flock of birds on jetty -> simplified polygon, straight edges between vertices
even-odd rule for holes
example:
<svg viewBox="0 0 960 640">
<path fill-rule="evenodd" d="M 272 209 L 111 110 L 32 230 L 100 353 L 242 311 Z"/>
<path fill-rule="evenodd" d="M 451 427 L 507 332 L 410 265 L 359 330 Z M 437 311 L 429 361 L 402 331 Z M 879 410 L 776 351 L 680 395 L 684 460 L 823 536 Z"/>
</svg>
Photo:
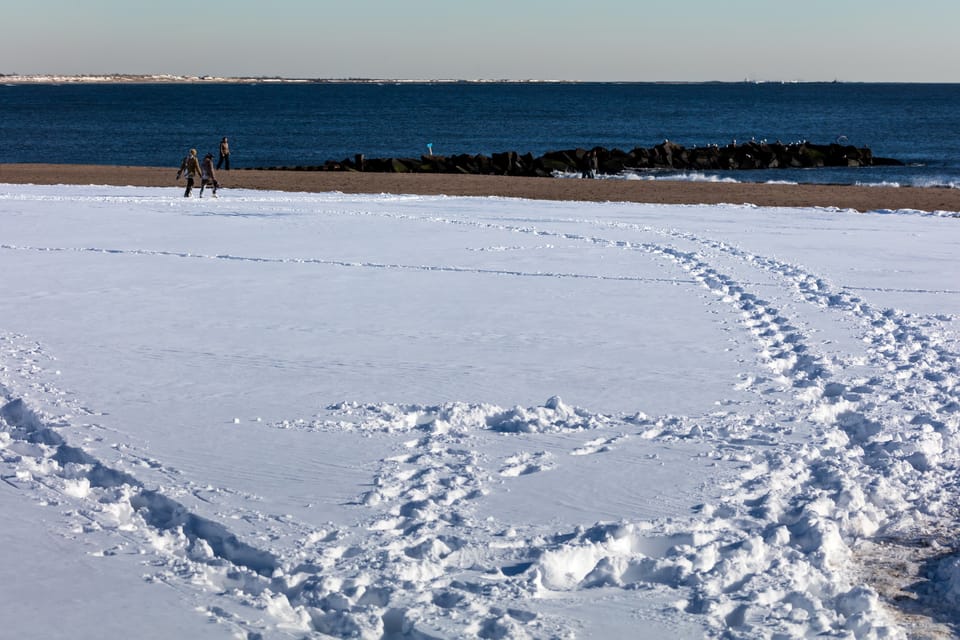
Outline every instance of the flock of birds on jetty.
<svg viewBox="0 0 960 640">
<path fill-rule="evenodd" d="M 725 146 L 713 145 L 689 148 L 666 140 L 651 148 L 637 147 L 630 151 L 600 147 L 553 151 L 537 156 L 510 151 L 488 155 L 478 154 L 434 155 L 429 144 L 429 154 L 414 158 L 399 157 L 367 158 L 362 154 L 338 161 L 330 160 L 321 165 L 250 167 L 261 170 L 343 171 L 390 173 L 433 173 L 546 177 L 575 173 L 586 175 L 615 175 L 631 171 L 654 170 L 748 170 L 787 168 L 856 167 L 904 164 L 896 159 L 875 157 L 869 148 L 842 144 L 838 141 L 830 144 L 764 142 L 750 141 L 739 145 L 735 141 Z"/>
</svg>

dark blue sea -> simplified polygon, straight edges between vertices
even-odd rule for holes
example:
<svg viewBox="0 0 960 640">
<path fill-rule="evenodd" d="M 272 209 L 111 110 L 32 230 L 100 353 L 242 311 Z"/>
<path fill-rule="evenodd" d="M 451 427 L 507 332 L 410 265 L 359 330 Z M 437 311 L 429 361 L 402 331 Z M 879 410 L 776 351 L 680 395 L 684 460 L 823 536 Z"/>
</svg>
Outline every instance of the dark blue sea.
<svg viewBox="0 0 960 640">
<path fill-rule="evenodd" d="M 837 141 L 872 148 L 874 155 L 900 159 L 904 167 L 718 172 L 697 175 L 655 174 L 650 177 L 832 183 L 888 183 L 923 186 L 960 186 L 960 84 L 749 83 L 663 84 L 652 83 L 389 83 L 105 84 L 0 85 L 0 162 L 81 163 L 119 165 L 177 166 L 188 148 L 216 153 L 219 138 L 230 137 L 233 167 L 315 165 L 364 153 L 368 157 L 425 155 L 429 143 L 436 154 L 516 152 L 540 154 L 547 151 L 599 145 L 610 148 L 651 147 L 667 139 L 689 147 L 751 140 L 827 143 Z"/>
</svg>

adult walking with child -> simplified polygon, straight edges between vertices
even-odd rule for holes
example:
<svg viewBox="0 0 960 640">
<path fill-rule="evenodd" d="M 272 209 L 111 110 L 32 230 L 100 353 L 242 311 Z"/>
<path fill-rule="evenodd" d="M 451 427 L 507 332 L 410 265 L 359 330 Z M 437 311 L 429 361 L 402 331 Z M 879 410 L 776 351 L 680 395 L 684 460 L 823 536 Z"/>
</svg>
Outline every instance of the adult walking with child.
<svg viewBox="0 0 960 640">
<path fill-rule="evenodd" d="M 213 163 L 213 153 L 207 153 L 201 164 L 201 183 L 199 197 L 202 198 L 205 186 L 210 184 L 212 188 L 212 197 L 217 198 L 217 190 L 220 186 L 216 178 Z"/>
<path fill-rule="evenodd" d="M 196 177 L 202 174 L 200 164 L 197 158 L 197 153 L 196 149 L 190 149 L 189 153 L 183 160 L 176 177 L 178 181 L 181 176 L 185 175 L 187 180 L 186 188 L 184 193 L 184 197 L 190 197 L 192 190 L 194 186 Z"/>
</svg>

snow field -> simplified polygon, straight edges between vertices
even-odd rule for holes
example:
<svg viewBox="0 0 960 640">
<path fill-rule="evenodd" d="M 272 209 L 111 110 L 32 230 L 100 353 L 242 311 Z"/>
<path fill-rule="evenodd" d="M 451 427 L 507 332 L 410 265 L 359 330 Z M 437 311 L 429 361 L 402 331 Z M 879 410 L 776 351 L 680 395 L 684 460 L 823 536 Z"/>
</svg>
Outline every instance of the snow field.
<svg viewBox="0 0 960 640">
<path fill-rule="evenodd" d="M 953 538 L 960 407 L 957 362 L 956 220 L 942 216 L 811 210 L 531 202 L 499 199 L 277 194 L 227 191 L 217 202 L 185 201 L 164 189 L 5 186 L 0 194 L 0 254 L 7 293 L 0 305 L 0 462 L 4 510 L 36 522 L 69 543 L 38 559 L 21 535 L 11 569 L 23 582 L 83 555 L 101 560 L 100 592 L 129 580 L 133 557 L 146 584 L 171 586 L 183 608 L 175 624 L 197 625 L 209 637 L 607 637 L 618 635 L 755 638 L 948 636 L 955 627 L 958 574 Z M 51 599 L 82 631 L 98 629 L 97 608 Z M 136 636 L 144 632 L 135 603 L 112 614 Z M 18 616 L 13 628 L 26 635 L 44 630 L 43 620 Z M 4 594 L 11 612 L 18 596 L 12 581 Z M 155 590 L 139 589 L 147 609 Z"/>
</svg>

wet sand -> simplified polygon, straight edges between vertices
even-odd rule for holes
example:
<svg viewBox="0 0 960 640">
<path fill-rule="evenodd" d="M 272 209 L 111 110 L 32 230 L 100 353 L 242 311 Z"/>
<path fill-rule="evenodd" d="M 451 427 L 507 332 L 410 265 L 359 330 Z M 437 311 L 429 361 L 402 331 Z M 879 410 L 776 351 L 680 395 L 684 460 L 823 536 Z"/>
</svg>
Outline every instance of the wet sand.
<svg viewBox="0 0 960 640">
<path fill-rule="evenodd" d="M 410 174 L 253 170 L 218 171 L 217 177 L 222 187 L 297 192 L 378 193 L 465 196 L 496 196 L 546 200 L 680 204 L 750 204 L 762 206 L 809 207 L 833 207 L 863 211 L 909 209 L 913 210 L 960 212 L 960 188 L 872 187 L 840 185 L 722 183 L 600 179 L 595 180 L 442 174 Z M 0 183 L 139 186 L 183 188 L 185 180 L 175 181 L 176 168 L 121 166 L 38 164 L 0 164 Z"/>
</svg>

